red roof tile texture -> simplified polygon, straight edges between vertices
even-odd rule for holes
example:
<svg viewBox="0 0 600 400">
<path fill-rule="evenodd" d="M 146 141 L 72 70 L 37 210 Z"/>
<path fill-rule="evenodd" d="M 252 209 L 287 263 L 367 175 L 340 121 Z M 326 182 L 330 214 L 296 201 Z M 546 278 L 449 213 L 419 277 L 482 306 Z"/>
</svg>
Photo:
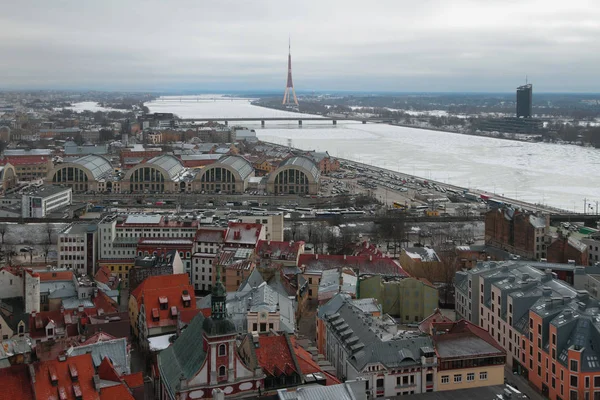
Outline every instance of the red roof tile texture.
<svg viewBox="0 0 600 400">
<path fill-rule="evenodd" d="M 122 376 L 123 380 L 127 385 L 131 389 L 143 386 L 144 384 L 143 376 L 142 372 L 139 372 L 128 375 L 124 375 Z"/>
<path fill-rule="evenodd" d="M 173 306 L 176 310 L 196 309 L 195 299 L 193 297 L 186 303 L 183 296 L 193 296 L 194 291 L 193 287 L 189 283 L 187 274 L 178 274 L 174 275 L 152 276 L 147 278 L 142 284 L 142 290 L 139 296 L 140 306 L 143 301 L 146 314 L 146 323 L 149 328 L 176 325 L 177 319 L 177 313 L 173 314 Z M 160 298 L 166 298 L 167 302 L 161 305 Z"/>
<path fill-rule="evenodd" d="M 64 361 L 55 360 L 36 363 L 32 364 L 35 375 L 34 387 L 36 399 L 59 399 L 59 391 L 62 387 L 65 400 L 76 400 L 75 391 L 80 389 L 83 399 L 99 400 L 100 396 L 94 387 L 93 378 L 95 371 L 91 354 L 84 354 L 77 356 L 68 358 Z"/>
<path fill-rule="evenodd" d="M 410 276 L 400 265 L 398 262 L 393 259 L 385 257 L 365 256 L 324 255 L 320 254 L 301 254 L 298 260 L 298 267 L 305 268 L 305 273 L 319 273 L 325 270 L 347 267 L 358 268 L 360 271 L 360 275 L 374 275 L 397 276 Z"/>
<path fill-rule="evenodd" d="M 189 285 L 189 275 L 185 274 L 162 275 L 154 276 L 150 276 L 143 281 L 143 282 L 130 294 L 135 297 L 139 305 L 140 304 L 143 291 L 150 290 L 159 289 L 163 287 L 169 287 L 185 285 Z"/>
<path fill-rule="evenodd" d="M 318 365 L 312 358 L 312 355 L 298 344 L 295 337 L 289 337 L 292 344 L 295 355 L 301 370 L 301 374 L 303 375 L 320 372 L 324 374 L 326 378 L 326 385 L 328 386 L 342 383 L 334 376 L 322 370 Z"/>
<path fill-rule="evenodd" d="M 123 400 L 135 400 L 131 393 L 129 391 L 126 386 L 121 384 L 101 389 L 100 400 L 116 400 L 114 399 Z"/>
<path fill-rule="evenodd" d="M 256 350 L 256 352 L 258 363 L 262 368 L 266 374 L 273 376 L 279 376 L 283 371 L 286 375 L 293 371 L 294 372 L 300 373 L 295 367 L 293 357 L 286 336 L 259 336 L 259 346 Z"/>
<path fill-rule="evenodd" d="M 40 271 L 38 273 L 40 277 L 40 282 L 55 281 L 69 281 L 73 279 L 73 271 Z"/>
<path fill-rule="evenodd" d="M 22 364 L 20 365 L 14 365 L 10 367 L 0 369 L 0 382 L 2 383 L 0 391 L 0 400 L 34 399 L 28 368 L 28 365 Z"/>
</svg>

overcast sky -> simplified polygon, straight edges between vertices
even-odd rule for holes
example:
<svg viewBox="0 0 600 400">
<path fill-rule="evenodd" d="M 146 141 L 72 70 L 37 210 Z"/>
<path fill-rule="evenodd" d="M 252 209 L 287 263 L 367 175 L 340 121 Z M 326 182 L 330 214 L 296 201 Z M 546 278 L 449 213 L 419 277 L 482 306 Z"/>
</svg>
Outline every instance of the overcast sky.
<svg viewBox="0 0 600 400">
<path fill-rule="evenodd" d="M 104 0 L 98 1 L 76 0 L 5 0 L 0 10 L 0 88 L 62 88 L 120 90 L 262 90 L 283 89 L 286 81 L 288 35 L 291 35 L 294 81 L 297 90 L 425 91 L 449 91 L 508 92 L 524 82 L 526 73 L 537 92 L 600 92 L 600 0 L 359 0 L 276 0 L 272 1 L 186 0 Z"/>
</svg>

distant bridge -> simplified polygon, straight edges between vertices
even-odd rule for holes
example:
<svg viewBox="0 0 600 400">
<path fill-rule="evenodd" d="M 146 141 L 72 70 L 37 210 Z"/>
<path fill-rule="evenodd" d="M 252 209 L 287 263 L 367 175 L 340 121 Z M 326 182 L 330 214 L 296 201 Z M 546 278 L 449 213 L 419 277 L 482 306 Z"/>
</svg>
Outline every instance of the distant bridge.
<svg viewBox="0 0 600 400">
<path fill-rule="evenodd" d="M 263 128 L 267 121 L 297 121 L 299 126 L 302 126 L 302 121 L 320 121 L 324 122 L 331 121 L 333 125 L 337 125 L 337 121 L 357 121 L 365 124 L 368 122 L 389 124 L 397 122 L 393 119 L 385 118 L 369 118 L 347 117 L 339 116 L 341 117 L 323 117 L 301 116 L 295 117 L 226 117 L 220 118 L 216 117 L 198 118 L 191 118 L 179 119 L 180 122 L 220 122 L 227 125 L 231 122 L 235 122 L 260 121 Z"/>
</svg>

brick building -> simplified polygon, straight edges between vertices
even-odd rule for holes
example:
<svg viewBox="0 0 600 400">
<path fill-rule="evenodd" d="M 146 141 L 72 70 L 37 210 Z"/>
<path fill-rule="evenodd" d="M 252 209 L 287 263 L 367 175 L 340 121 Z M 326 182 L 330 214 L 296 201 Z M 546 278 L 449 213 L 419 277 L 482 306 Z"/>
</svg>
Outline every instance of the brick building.
<svg viewBox="0 0 600 400">
<path fill-rule="evenodd" d="M 577 265 L 588 265 L 588 250 L 587 245 L 573 238 L 560 234 L 547 248 L 547 261 L 553 263 L 573 263 Z"/>
<path fill-rule="evenodd" d="M 502 207 L 504 208 L 495 209 L 488 211 L 485 216 L 485 238 L 486 244 L 500 248 L 514 254 L 530 259 L 538 259 L 546 257 L 546 247 L 549 243 L 545 236 L 549 233 L 549 215 L 545 216 L 522 211 L 509 207 Z"/>
</svg>

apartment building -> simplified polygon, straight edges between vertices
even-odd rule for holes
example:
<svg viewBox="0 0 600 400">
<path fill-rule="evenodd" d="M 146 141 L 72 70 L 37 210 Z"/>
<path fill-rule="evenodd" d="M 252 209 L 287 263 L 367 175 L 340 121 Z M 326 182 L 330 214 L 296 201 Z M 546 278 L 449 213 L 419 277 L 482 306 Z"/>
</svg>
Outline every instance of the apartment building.
<svg viewBox="0 0 600 400">
<path fill-rule="evenodd" d="M 111 215 L 102 220 L 98 225 L 98 243 L 99 265 L 108 267 L 111 272 L 117 273 L 124 283 L 128 283 L 129 279 L 128 272 L 133 267 L 139 242 L 141 238 L 171 239 L 194 238 L 198 227 L 198 221 L 190 218 L 171 218 L 167 216 L 148 214 L 132 214 L 128 215 Z"/>
<path fill-rule="evenodd" d="M 486 262 L 469 271 L 456 273 L 456 295 L 457 305 L 461 304 L 460 315 L 465 316 L 489 332 L 496 342 L 506 350 L 509 364 L 517 372 L 523 375 L 546 396 L 552 399 L 600 398 L 600 341 L 600 316 L 598 312 L 599 303 L 584 290 L 577 290 L 562 281 L 556 279 L 551 270 L 541 271 L 531 266 L 508 262 L 503 263 Z M 465 303 L 472 303 L 472 307 L 464 307 Z"/>
<path fill-rule="evenodd" d="M 366 381 L 366 388 L 372 398 L 433 392 L 437 390 L 437 374 L 438 360 L 431 337 L 420 333 L 399 331 L 394 320 L 388 316 L 375 316 L 370 312 L 363 312 L 360 306 L 355 305 L 352 301 L 341 295 L 331 300 L 347 299 L 333 313 L 327 312 L 320 313 L 325 329 L 326 357 L 335 369 L 337 377 L 341 380 L 362 379 Z"/>
<path fill-rule="evenodd" d="M 58 235 L 57 246 L 57 255 L 58 259 L 57 264 L 59 268 L 75 270 L 79 274 L 86 274 L 92 276 L 96 274 L 95 265 L 95 261 L 97 258 L 97 224 L 93 223 L 72 223 L 60 231 Z"/>
</svg>

